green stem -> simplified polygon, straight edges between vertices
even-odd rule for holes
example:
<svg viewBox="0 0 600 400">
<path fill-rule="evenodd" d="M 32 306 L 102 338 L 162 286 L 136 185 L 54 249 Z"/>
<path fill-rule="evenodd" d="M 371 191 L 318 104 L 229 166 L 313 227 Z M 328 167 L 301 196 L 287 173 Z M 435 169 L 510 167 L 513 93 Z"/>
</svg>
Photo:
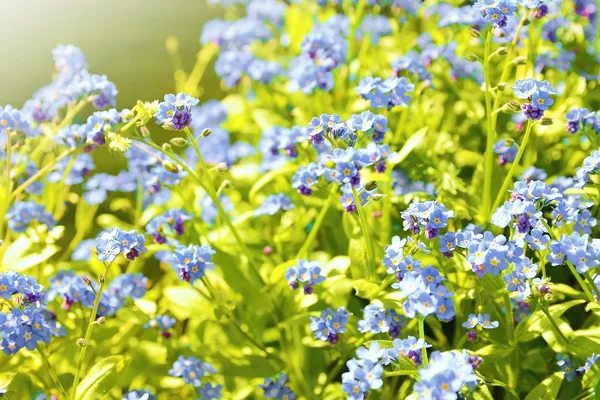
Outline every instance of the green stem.
<svg viewBox="0 0 600 400">
<path fill-rule="evenodd" d="M 564 335 L 558 326 L 556 322 L 546 307 L 538 302 L 533 295 L 531 297 L 534 302 L 537 306 L 546 316 L 553 327 L 556 333 L 566 347 L 569 343 L 569 340 Z"/>
<path fill-rule="evenodd" d="M 532 120 L 529 120 L 527 126 L 525 134 L 523 141 L 519 147 L 519 149 L 514 161 L 512 163 L 508 173 L 504 180 L 502 185 L 497 195 L 493 205 L 490 211 L 495 210 L 499 206 L 507 191 L 509 186 L 512 182 L 512 178 L 515 172 L 516 167 L 523 155 L 526 147 L 528 143 L 531 132 L 533 125 Z"/>
<path fill-rule="evenodd" d="M 47 357 L 42 349 L 38 346 L 36 349 L 40 355 L 43 363 L 47 369 L 54 383 L 60 391 L 65 400 L 70 399 L 66 391 L 60 381 L 54 369 L 50 363 Z"/>
<path fill-rule="evenodd" d="M 75 400 L 77 387 L 78 386 L 86 353 L 89 346 L 89 342 L 95 323 L 98 309 L 104 287 L 105 286 L 110 266 L 110 263 L 106 263 L 104 274 L 101 280 L 99 288 L 96 295 L 92 311 L 88 323 L 84 339 L 86 341 L 80 351 L 78 363 L 73 383 L 71 394 L 71 398 Z"/>
<path fill-rule="evenodd" d="M 363 208 L 361 204 L 361 200 L 359 195 L 354 187 L 352 187 L 352 190 L 356 206 L 358 211 L 360 223 L 364 238 L 366 247 L 366 252 L 368 267 L 368 272 L 370 280 L 374 281 L 376 277 L 376 273 L 375 266 L 373 260 L 374 255 L 372 242 L 371 237 L 369 230 L 365 213 Z"/>
<path fill-rule="evenodd" d="M 508 67 L 512 64 L 513 58 L 513 53 L 525 21 L 527 17 L 527 13 L 525 13 L 521 19 L 509 48 L 504 67 L 503 68 L 500 79 L 500 82 L 505 82 L 508 76 L 507 75 L 509 71 Z M 499 108 L 499 105 L 502 98 L 501 92 L 499 92 L 494 101 L 493 109 Z M 493 119 L 493 129 L 495 130 L 497 119 L 497 115 L 495 115 Z"/>
<path fill-rule="evenodd" d="M 189 128 L 185 127 L 185 132 L 190 142 L 191 143 L 198 158 L 202 173 L 206 181 L 208 190 L 207 193 L 217 208 L 218 213 L 225 222 L 235 239 L 240 249 L 247 259 L 249 264 L 252 268 L 262 283 L 265 284 L 265 282 L 247 247 L 231 221 L 230 217 L 223 208 L 216 191 L 206 164 L 202 156 L 199 148 Z"/>
<path fill-rule="evenodd" d="M 322 224 L 330 207 L 332 204 L 338 189 L 336 185 L 333 183 L 328 197 L 313 225 L 310 232 L 296 256 L 297 260 L 306 257 L 312 246 L 315 240 L 320 227 Z"/>
<path fill-rule="evenodd" d="M 55 132 L 59 131 L 63 128 L 71 123 L 76 115 L 93 99 L 91 97 L 86 99 L 82 100 L 69 110 L 60 124 L 56 126 Z"/>
<path fill-rule="evenodd" d="M 488 32 L 485 44 L 484 61 L 483 65 L 485 78 L 485 96 L 486 110 L 487 130 L 486 141 L 485 164 L 484 188 L 482 205 L 483 209 L 483 220 L 487 222 L 490 212 L 492 172 L 493 166 L 493 146 L 495 138 L 495 133 L 493 124 L 490 74 L 489 59 L 492 34 L 492 28 Z"/>
<path fill-rule="evenodd" d="M 597 297 L 600 298 L 600 290 L 595 283 L 589 273 L 589 271 L 586 271 L 583 275 L 585 279 L 589 282 L 592 288 L 592 289 Z"/>
<path fill-rule="evenodd" d="M 76 150 L 75 146 L 66 150 L 62 153 L 59 156 L 39 170 L 33 175 L 14 190 L 10 195 L 11 199 L 15 197 L 24 191 L 27 187 L 33 183 L 52 168 L 59 162 L 66 157 L 70 156 Z"/>
<path fill-rule="evenodd" d="M 424 327 L 424 317 L 420 315 L 419 314 L 418 319 L 419 338 L 425 340 Z M 422 348 L 421 350 L 422 360 L 422 364 L 425 368 L 428 364 L 428 359 L 427 352 L 425 348 Z"/>
</svg>

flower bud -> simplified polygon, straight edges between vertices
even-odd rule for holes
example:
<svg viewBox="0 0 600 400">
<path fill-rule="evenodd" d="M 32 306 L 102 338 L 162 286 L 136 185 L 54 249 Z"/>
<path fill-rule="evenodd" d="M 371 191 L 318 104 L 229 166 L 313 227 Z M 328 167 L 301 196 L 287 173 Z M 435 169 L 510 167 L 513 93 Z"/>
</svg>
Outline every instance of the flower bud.
<svg viewBox="0 0 600 400">
<path fill-rule="evenodd" d="M 185 139 L 180 137 L 177 137 L 172 139 L 168 142 L 172 145 L 176 147 L 183 147 L 187 145 L 188 143 L 189 142 Z"/>
<path fill-rule="evenodd" d="M 367 191 L 371 191 L 377 189 L 378 185 L 379 184 L 375 181 L 370 181 L 366 183 L 365 188 Z"/>
<path fill-rule="evenodd" d="M 504 56 L 502 55 L 507 55 L 508 53 L 508 51 L 506 47 L 500 47 L 497 51 L 498 54 Z"/>
<path fill-rule="evenodd" d="M 179 47 L 179 42 L 177 38 L 173 36 L 169 36 L 166 40 L 166 50 L 170 53 L 175 53 L 178 51 Z"/>
<path fill-rule="evenodd" d="M 102 316 L 98 318 L 95 322 L 96 324 L 101 325 L 105 323 L 106 322 L 106 318 Z"/>
<path fill-rule="evenodd" d="M 164 144 L 160 147 L 162 147 L 163 151 L 167 152 L 171 152 L 172 150 L 172 146 L 168 143 L 162 143 Z"/>
<path fill-rule="evenodd" d="M 471 28 L 469 32 L 471 36 L 475 38 L 479 38 L 480 36 L 480 31 L 474 28 Z"/>
<path fill-rule="evenodd" d="M 105 283 L 105 276 L 103 275 L 99 275 L 98 278 L 98 282 L 101 284 Z"/>
<path fill-rule="evenodd" d="M 507 113 L 517 113 L 521 111 L 521 106 L 519 102 L 515 101 L 509 101 L 502 106 L 502 110 Z"/>
<path fill-rule="evenodd" d="M 208 137 L 212 132 L 213 131 L 209 128 L 206 128 L 202 131 L 201 136 L 204 137 Z"/>
<path fill-rule="evenodd" d="M 529 17 L 529 16 L 525 18 L 523 22 L 523 26 L 526 26 L 530 24 L 531 23 L 531 19 Z"/>
<path fill-rule="evenodd" d="M 215 169 L 216 167 L 216 171 L 221 173 L 227 171 L 228 168 L 226 163 L 222 162 L 221 163 L 217 163 Z"/>
<path fill-rule="evenodd" d="M 221 184 L 219 190 L 220 191 L 229 188 L 231 186 L 231 182 L 228 180 L 224 180 Z"/>
<path fill-rule="evenodd" d="M 84 275 L 84 276 L 81 277 L 85 284 L 87 285 L 91 285 L 91 281 L 88 277 Z"/>
<path fill-rule="evenodd" d="M 549 126 L 553 124 L 553 119 L 551 118 L 547 118 L 545 117 L 541 119 L 541 125 L 545 126 Z"/>
<path fill-rule="evenodd" d="M 78 346 L 82 348 L 87 346 L 87 341 L 83 338 L 79 338 L 77 341 Z"/>
<path fill-rule="evenodd" d="M 506 87 L 506 83 L 505 82 L 501 82 L 497 85 L 497 89 L 501 92 L 503 92 L 504 91 Z"/>
<path fill-rule="evenodd" d="M 163 162 L 163 166 L 166 171 L 173 173 L 178 173 L 179 171 L 179 169 L 177 165 L 171 161 L 167 160 Z"/>
<path fill-rule="evenodd" d="M 523 65 L 527 63 L 527 58 L 524 56 L 517 56 L 513 61 L 514 64 L 517 65 Z"/>
<path fill-rule="evenodd" d="M 141 126 L 140 128 L 140 132 L 141 136 L 145 138 L 149 138 L 150 136 L 150 130 L 145 126 Z"/>
<path fill-rule="evenodd" d="M 469 52 L 467 53 L 466 53 L 465 57 L 468 61 L 473 62 L 474 62 L 478 61 L 478 57 L 473 53 Z"/>
<path fill-rule="evenodd" d="M 373 201 L 377 201 L 381 200 L 381 199 L 386 196 L 384 194 L 376 193 L 377 194 L 373 194 L 372 197 Z"/>
<path fill-rule="evenodd" d="M 512 147 L 515 143 L 514 139 L 513 139 L 509 137 L 505 139 L 504 145 L 508 147 Z"/>
</svg>

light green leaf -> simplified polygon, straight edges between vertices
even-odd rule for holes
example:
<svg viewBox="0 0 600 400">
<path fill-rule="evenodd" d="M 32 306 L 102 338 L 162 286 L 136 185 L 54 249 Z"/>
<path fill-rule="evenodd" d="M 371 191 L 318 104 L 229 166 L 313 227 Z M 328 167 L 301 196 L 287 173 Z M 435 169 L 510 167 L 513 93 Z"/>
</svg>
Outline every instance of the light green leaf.
<svg viewBox="0 0 600 400">
<path fill-rule="evenodd" d="M 416 366 L 407 358 L 403 356 L 400 356 L 397 361 L 391 364 L 393 370 L 391 371 L 384 372 L 384 377 L 403 376 L 410 376 L 414 378 L 418 377 L 418 370 Z"/>
<path fill-rule="evenodd" d="M 473 399 L 476 400 L 494 400 L 494 399 L 489 389 L 486 385 L 477 385 L 473 391 Z"/>
<path fill-rule="evenodd" d="M 286 164 L 280 168 L 270 171 L 262 175 L 250 189 L 248 197 L 251 204 L 258 204 L 257 197 L 258 194 L 261 189 L 279 176 L 284 176 L 296 170 L 298 168 L 292 164 Z"/>
<path fill-rule="evenodd" d="M 393 341 L 389 340 L 373 340 L 365 342 L 365 347 L 366 345 L 369 349 L 371 345 L 373 343 L 379 343 L 381 349 L 384 349 L 393 348 Z"/>
<path fill-rule="evenodd" d="M 600 382 L 600 365 L 597 361 L 582 377 L 582 387 L 588 389 L 594 387 Z"/>
<path fill-rule="evenodd" d="M 517 326 L 515 333 L 518 341 L 525 342 L 536 339 L 541 333 L 547 330 L 553 329 L 546 315 L 540 310 L 538 310 Z M 550 315 L 555 319 L 559 318 L 562 314 L 572 307 L 584 303 L 586 300 L 574 300 L 553 305 L 548 308 Z"/>
<path fill-rule="evenodd" d="M 352 281 L 352 286 L 355 290 L 357 296 L 363 298 L 368 299 L 372 299 L 379 291 L 379 286 L 376 284 L 368 281 L 364 279 L 360 279 Z"/>
<path fill-rule="evenodd" d="M 0 373 L 0 393 L 5 393 L 13 379 L 17 374 L 18 373 L 14 373 L 7 372 L 3 373 Z"/>
<path fill-rule="evenodd" d="M 397 156 L 390 156 L 390 165 L 394 166 L 399 164 L 406 159 L 406 158 L 420 143 L 424 137 L 428 130 L 428 126 L 422 128 L 410 137 L 406 142 L 402 148 L 398 153 Z"/>
<path fill-rule="evenodd" d="M 502 346 L 495 344 L 491 344 L 479 349 L 474 351 L 477 355 L 482 357 L 486 360 L 491 360 L 501 358 L 499 359 L 506 357 L 514 351 L 514 347 L 510 347 Z"/>
<path fill-rule="evenodd" d="M 115 386 L 118 376 L 125 368 L 129 360 L 123 356 L 117 355 L 108 357 L 95 364 L 81 382 L 77 388 L 77 393 L 74 400 L 99 400 L 103 397 Z"/>
<path fill-rule="evenodd" d="M 202 304 L 206 304 L 206 302 L 197 291 L 190 287 L 172 286 L 164 289 L 164 295 L 169 303 L 169 309 L 177 319 L 182 320 L 187 319 L 197 314 L 197 308 Z"/>
<path fill-rule="evenodd" d="M 556 399 L 564 378 L 564 372 L 557 372 L 547 378 L 535 387 L 527 396 L 524 400 L 552 400 Z"/>
<path fill-rule="evenodd" d="M 59 247 L 52 245 L 48 245 L 39 253 L 31 254 L 24 257 L 20 258 L 17 262 L 10 265 L 10 269 L 16 272 L 21 272 L 27 269 L 40 264 L 47 260 L 59 251 L 60 249 Z"/>
</svg>

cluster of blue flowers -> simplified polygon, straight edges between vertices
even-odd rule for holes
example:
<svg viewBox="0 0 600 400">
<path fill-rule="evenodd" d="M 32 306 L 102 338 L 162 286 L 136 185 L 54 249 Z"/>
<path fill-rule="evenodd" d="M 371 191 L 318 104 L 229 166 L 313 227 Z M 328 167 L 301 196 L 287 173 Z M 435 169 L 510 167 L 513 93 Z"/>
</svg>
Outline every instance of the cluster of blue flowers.
<svg viewBox="0 0 600 400">
<path fill-rule="evenodd" d="M 24 104 L 22 111 L 28 121 L 38 123 L 51 120 L 65 107 L 79 101 L 90 102 L 98 109 L 103 109 L 115 105 L 118 92 L 114 83 L 110 82 L 105 75 L 92 74 L 88 72 L 85 57 L 79 48 L 72 45 L 61 45 L 53 50 L 54 61 L 57 73 L 53 81 L 36 92 L 33 97 Z"/>
<path fill-rule="evenodd" d="M 585 108 L 572 108 L 565 116 L 567 123 L 567 130 L 569 133 L 574 134 L 581 130 L 585 132 L 588 128 L 592 130 L 596 135 L 600 133 L 600 119 L 596 116 L 596 112 L 591 112 Z"/>
<path fill-rule="evenodd" d="M 545 111 L 554 103 L 554 99 L 549 96 L 554 95 L 557 93 L 553 85 L 546 81 L 540 81 L 529 78 L 526 79 L 518 80 L 513 87 L 514 93 L 518 98 L 528 100 L 528 103 L 523 104 L 522 107 L 523 112 L 526 117 L 532 120 L 540 120 L 543 116 Z"/>
<path fill-rule="evenodd" d="M 5 354 L 12 355 L 24 348 L 34 350 L 38 343 L 49 343 L 51 336 L 64 336 L 64 329 L 59 328 L 54 320 L 53 314 L 45 308 L 45 297 L 42 286 L 38 284 L 35 278 L 10 271 L 0 275 L 0 298 L 7 301 L 9 308 L 7 313 L 0 312 L 0 348 Z"/>
<path fill-rule="evenodd" d="M 204 400 L 209 400 L 218 399 L 221 397 L 222 385 L 214 385 L 210 383 L 202 382 L 202 379 L 209 374 L 214 374 L 218 372 L 210 363 L 202 361 L 192 356 L 189 357 L 179 356 L 169 371 L 169 375 L 176 377 L 181 377 L 186 384 L 190 384 L 197 390 L 197 394 Z"/>
<path fill-rule="evenodd" d="M 273 378 L 268 377 L 264 379 L 264 383 L 257 386 L 264 390 L 264 394 L 265 398 L 270 398 L 280 400 L 294 400 L 296 396 L 292 389 L 287 385 L 288 377 L 286 373 L 280 373 L 279 375 Z"/>
<path fill-rule="evenodd" d="M 316 339 L 329 342 L 332 346 L 338 342 L 340 334 L 345 332 L 349 316 L 353 315 L 347 311 L 345 307 L 340 307 L 336 312 L 330 308 L 322 311 L 320 317 L 311 316 L 310 328 L 313 332 Z"/>
<path fill-rule="evenodd" d="M 348 47 L 348 42 L 345 38 L 348 36 L 349 26 L 348 18 L 342 15 L 337 14 L 323 23 L 317 23 L 301 43 L 302 54 L 290 61 L 289 80 L 288 90 L 292 92 L 301 91 L 306 94 L 311 94 L 316 89 L 330 91 L 334 85 L 333 69 L 346 62 Z"/>
<path fill-rule="evenodd" d="M 0 106 L 0 131 L 3 135 L 7 133 L 20 132 L 30 137 L 36 136 L 39 132 L 31 126 L 26 117 L 20 110 L 16 109 L 10 105 L 3 106 L 5 107 Z"/>
<path fill-rule="evenodd" d="M 206 245 L 202 246 L 192 245 L 186 246 L 180 245 L 176 247 L 173 253 L 172 260 L 172 268 L 177 272 L 180 279 L 184 281 L 192 283 L 196 280 L 204 277 L 206 270 L 210 270 L 214 269 L 214 265 L 212 261 L 212 255 L 216 253 L 210 246 Z"/>
<path fill-rule="evenodd" d="M 62 300 L 61 308 L 67 311 L 75 304 L 80 304 L 84 307 L 89 308 L 93 308 L 94 302 L 98 288 L 96 283 L 82 276 L 76 275 L 74 271 L 60 271 L 54 276 L 50 278 L 51 285 L 45 295 L 50 302 L 57 298 Z M 124 307 L 128 298 L 134 300 L 143 298 L 146 293 L 148 282 L 147 278 L 141 273 L 127 273 L 120 275 L 111 282 L 101 296 L 98 308 L 97 317 L 115 315 L 118 311 Z"/>
<path fill-rule="evenodd" d="M 498 161 L 500 165 L 509 164 L 513 162 L 518 152 L 518 148 L 514 141 L 511 143 L 504 139 L 501 139 L 495 143 L 493 149 L 496 154 L 498 154 Z"/>
<path fill-rule="evenodd" d="M 288 197 L 283 193 L 278 193 L 266 197 L 258 208 L 254 212 L 254 216 L 260 216 L 264 215 L 269 216 L 275 215 L 277 213 L 282 210 L 287 211 L 294 207 L 289 197 Z"/>
<path fill-rule="evenodd" d="M 98 111 L 89 116 L 85 124 L 80 125 L 76 124 L 68 125 L 60 129 L 55 137 L 57 143 L 71 147 L 83 148 L 87 152 L 91 152 L 95 147 L 105 145 L 107 141 L 107 133 L 115 132 L 117 124 L 128 122 L 133 114 L 127 108 L 120 112 L 113 108 L 105 111 Z"/>
<path fill-rule="evenodd" d="M 287 128 L 278 126 L 274 126 L 263 131 L 258 145 L 261 151 L 262 156 L 261 171 L 275 170 L 281 167 L 289 161 L 298 156 L 298 147 L 299 143 L 306 141 L 307 138 L 305 129 L 296 125 L 291 128 Z"/>
<path fill-rule="evenodd" d="M 192 119 L 191 108 L 198 103 L 198 99 L 194 98 L 190 95 L 185 93 L 178 93 L 177 95 L 171 94 L 164 95 L 164 102 L 159 103 L 157 112 L 153 115 L 157 122 L 167 129 L 180 130 L 190 126 Z"/>
<path fill-rule="evenodd" d="M 171 317 L 167 315 L 157 315 L 156 317 L 151 319 L 144 327 L 147 328 L 155 328 L 159 330 L 159 333 L 162 337 L 169 338 L 172 336 L 170 330 L 176 323 L 176 319 Z"/>
<path fill-rule="evenodd" d="M 103 231 L 98 235 L 96 248 L 99 261 L 111 263 L 115 260 L 118 255 L 122 253 L 128 260 L 132 261 L 148 250 L 144 247 L 146 238 L 135 230 L 125 231 L 118 228 L 112 228 L 111 230 Z"/>
<path fill-rule="evenodd" d="M 392 33 L 392 28 L 388 18 L 384 16 L 378 15 L 368 15 L 363 18 L 362 23 L 356 30 L 356 38 L 360 40 L 366 39 L 367 35 L 368 36 L 372 44 L 377 44 L 379 41 L 379 37 L 389 35 Z"/>
<path fill-rule="evenodd" d="M 361 347 L 356 351 L 358 358 L 349 360 L 346 364 L 349 370 L 342 375 L 342 390 L 348 395 L 347 399 L 364 399 L 370 390 L 376 390 L 383 386 L 383 364 L 381 360 L 384 352 L 380 347 L 378 342 L 372 342 L 369 348 Z"/>
<path fill-rule="evenodd" d="M 321 267 L 317 261 L 298 260 L 297 264 L 287 269 L 285 275 L 285 279 L 287 280 L 288 284 L 292 290 L 295 290 L 302 285 L 304 294 L 312 294 L 314 285 L 319 284 L 325 281 L 325 277 L 321 274 Z"/>
<path fill-rule="evenodd" d="M 25 232 L 30 225 L 34 222 L 44 225 L 49 229 L 53 228 L 55 226 L 56 222 L 51 213 L 46 211 L 45 207 L 32 200 L 27 201 L 15 201 L 9 210 L 6 216 L 9 228 L 16 233 L 20 233 Z"/>
<path fill-rule="evenodd" d="M 405 318 L 392 309 L 386 309 L 376 304 L 369 304 L 363 308 L 363 319 L 358 321 L 358 330 L 362 333 L 370 332 L 375 334 L 380 333 L 385 333 L 389 332 L 390 336 L 394 339 L 398 338 L 401 334 L 403 329 L 406 325 Z"/>
<path fill-rule="evenodd" d="M 428 399 L 456 399 L 463 388 L 472 389 L 477 385 L 479 379 L 475 373 L 476 368 L 484 361 L 476 355 L 471 356 L 464 349 L 463 352 L 457 351 L 452 351 L 442 352 L 436 351 L 432 353 L 428 364 L 426 367 L 419 370 L 419 382 L 415 383 L 414 390 L 420 397 Z"/>
<path fill-rule="evenodd" d="M 191 219 L 192 215 L 180 209 L 170 209 L 164 213 L 153 218 L 146 226 L 146 233 L 152 236 L 154 242 L 160 244 L 170 242 L 177 243 L 176 238 L 184 234 L 184 223 Z"/>
<path fill-rule="evenodd" d="M 410 102 L 410 97 L 405 93 L 414 91 L 414 85 L 404 77 L 393 76 L 384 80 L 378 77 L 371 77 L 363 78 L 355 89 L 362 98 L 370 102 L 371 107 L 376 108 L 385 108 L 389 110 L 397 106 L 408 106 Z"/>
<path fill-rule="evenodd" d="M 477 0 L 473 6 L 475 9 L 479 9 L 484 17 L 486 22 L 490 23 L 497 27 L 502 28 L 508 24 L 508 17 L 512 16 L 517 11 L 517 2 L 514 0 L 502 0 L 498 2 L 485 0 Z"/>
<path fill-rule="evenodd" d="M 408 231 L 416 235 L 421 233 L 423 228 L 425 229 L 425 234 L 428 239 L 436 238 L 439 234 L 440 229 L 447 227 L 448 219 L 453 218 L 455 213 L 451 210 L 447 210 L 445 206 L 435 201 L 427 201 L 423 202 L 415 201 L 410 204 L 408 208 L 401 213 L 404 222 L 403 223 L 404 230 Z"/>
</svg>

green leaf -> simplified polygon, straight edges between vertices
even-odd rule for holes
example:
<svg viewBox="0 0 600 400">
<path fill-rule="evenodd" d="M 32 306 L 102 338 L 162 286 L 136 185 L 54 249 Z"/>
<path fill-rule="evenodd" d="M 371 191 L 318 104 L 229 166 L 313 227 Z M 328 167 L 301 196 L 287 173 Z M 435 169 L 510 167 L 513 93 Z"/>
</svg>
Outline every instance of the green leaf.
<svg viewBox="0 0 600 400">
<path fill-rule="evenodd" d="M 24 257 L 20 258 L 17 262 L 10 265 L 11 270 L 17 272 L 21 272 L 29 268 L 33 267 L 42 263 L 47 260 L 59 251 L 60 249 L 59 247 L 52 245 L 48 245 L 39 253 L 31 254 Z"/>
<path fill-rule="evenodd" d="M 593 353 L 600 354 L 600 343 L 599 341 L 589 337 L 575 337 L 569 344 L 568 348 L 568 352 L 582 359 L 586 359 L 588 357 Z"/>
<path fill-rule="evenodd" d="M 352 286 L 355 290 L 357 296 L 363 298 L 368 299 L 372 299 L 379 291 L 379 286 L 376 284 L 368 281 L 364 279 L 360 279 L 352 281 Z"/>
<path fill-rule="evenodd" d="M 582 387 L 588 389 L 593 387 L 597 385 L 600 381 L 600 365 L 597 361 L 582 377 Z"/>
<path fill-rule="evenodd" d="M 553 329 L 547 317 L 541 310 L 538 310 L 529 317 L 518 325 L 515 331 L 516 336 L 518 341 L 525 342 L 535 339 L 544 331 Z M 586 300 L 574 300 L 553 305 L 548 308 L 550 315 L 555 319 L 559 318 L 562 314 L 572 307 L 584 303 Z"/>
<path fill-rule="evenodd" d="M 196 307 L 207 303 L 205 299 L 195 290 L 191 287 L 172 286 L 165 288 L 163 293 L 169 304 L 169 309 L 177 319 L 182 320 L 187 319 L 193 316 L 197 315 Z M 194 307 L 190 307 L 190 305 L 194 305 Z"/>
<path fill-rule="evenodd" d="M 489 389 L 486 385 L 477 385 L 473 391 L 473 399 L 476 400 L 494 400 L 494 399 Z"/>
<path fill-rule="evenodd" d="M 373 340 L 365 342 L 365 347 L 366 345 L 369 349 L 371 345 L 373 343 L 379 343 L 381 349 L 384 349 L 393 348 L 393 341 L 389 340 Z"/>
<path fill-rule="evenodd" d="M 393 369 L 392 371 L 384 372 L 384 377 L 401 376 L 410 376 L 414 378 L 418 377 L 418 370 L 416 366 L 407 358 L 403 356 L 398 358 L 398 361 L 391 364 Z"/>
<path fill-rule="evenodd" d="M 564 376 L 564 372 L 557 372 L 547 378 L 535 387 L 527 396 L 524 400 L 553 400 L 558 398 L 557 396 L 563 381 Z"/>
<path fill-rule="evenodd" d="M 236 377 L 250 377 L 248 378 L 262 377 L 275 375 L 279 370 L 271 364 L 275 360 L 253 355 L 248 355 L 243 358 L 231 359 L 232 363 L 230 364 L 225 364 L 222 370 L 222 375 Z"/>
<path fill-rule="evenodd" d="M 5 393 L 13 379 L 17 374 L 18 373 L 14 373 L 7 372 L 3 373 L 0 373 L 0 393 Z"/>
<path fill-rule="evenodd" d="M 486 360 L 501 359 L 509 355 L 514 351 L 514 347 L 510 347 L 502 346 L 494 344 L 490 344 L 480 349 L 474 351 L 477 355 L 482 357 Z"/>
<path fill-rule="evenodd" d="M 261 189 L 279 176 L 284 176 L 296 170 L 298 168 L 294 165 L 290 163 L 281 167 L 263 174 L 254 184 L 250 190 L 248 197 L 251 204 L 258 204 L 257 199 L 258 194 Z"/>
<path fill-rule="evenodd" d="M 74 400 L 99 400 L 111 390 L 115 385 L 120 373 L 124 370 L 129 360 L 123 356 L 117 355 L 108 357 L 95 364 L 81 382 L 77 388 L 77 393 Z"/>
<path fill-rule="evenodd" d="M 409 154 L 418 146 L 424 137 L 427 132 L 428 128 L 427 126 L 422 128 L 410 137 L 406 142 L 402 148 L 395 157 L 390 157 L 390 163 L 392 166 L 397 165 L 404 161 Z"/>
</svg>

